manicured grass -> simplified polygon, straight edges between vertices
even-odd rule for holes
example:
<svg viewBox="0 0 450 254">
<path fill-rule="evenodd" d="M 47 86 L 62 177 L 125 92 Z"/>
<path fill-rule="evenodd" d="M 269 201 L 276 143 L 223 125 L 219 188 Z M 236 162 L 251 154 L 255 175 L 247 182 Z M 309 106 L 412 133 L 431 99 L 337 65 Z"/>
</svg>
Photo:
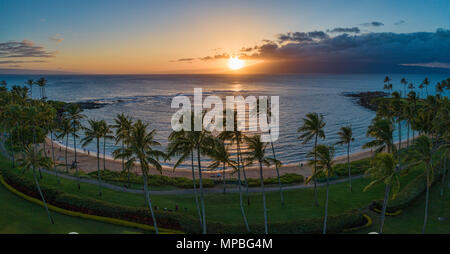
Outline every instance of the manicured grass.
<svg viewBox="0 0 450 254">
<path fill-rule="evenodd" d="M 313 194 L 313 189 L 301 189 L 285 191 L 285 207 L 281 207 L 279 192 L 271 192 L 267 193 L 267 202 L 269 222 L 288 222 L 300 218 L 323 217 L 323 207 L 325 196 L 325 187 L 319 189 L 319 207 L 314 207 Z M 352 209 L 358 209 L 366 207 L 372 200 L 381 198 L 383 196 L 384 186 L 380 185 L 366 192 L 362 192 L 363 188 L 370 182 L 370 179 L 358 179 L 353 181 L 354 192 L 350 193 L 346 183 L 338 184 L 330 186 L 330 193 L 329 214 L 331 215 L 340 213 Z M 90 184 L 81 184 L 81 189 L 79 192 L 74 181 L 61 179 L 61 184 L 58 185 L 55 176 L 45 175 L 41 183 L 53 186 L 65 192 L 87 197 L 92 197 L 118 204 L 145 207 L 145 202 L 144 195 L 133 194 L 114 191 L 107 189 L 103 189 L 103 196 L 98 198 L 98 186 Z M 239 195 L 236 193 L 224 194 L 209 194 L 205 195 L 206 213 L 207 219 L 239 225 L 243 223 L 239 205 Z M 161 209 L 166 208 L 174 210 L 176 205 L 178 205 L 181 213 L 185 212 L 197 217 L 197 213 L 194 199 L 192 195 L 152 195 L 152 202 Z M 245 207 L 250 224 L 261 224 L 263 220 L 261 193 L 250 193 L 251 205 L 247 206 L 244 192 Z M 420 169 L 415 169 L 401 179 L 404 184 L 416 176 L 421 173 Z M 2 158 L 0 166 L 7 167 L 7 162 Z M 27 177 L 31 177 L 31 173 L 27 172 Z M 17 173 L 21 172 L 17 169 Z"/>
<path fill-rule="evenodd" d="M 420 234 L 423 226 L 425 201 L 425 194 L 422 194 L 413 204 L 413 205 L 403 210 L 401 214 L 393 217 L 386 217 L 383 233 L 389 233 L 398 234 L 403 233 Z M 440 182 L 431 188 L 430 197 L 429 215 L 426 233 L 441 234 L 450 234 L 450 190 L 447 186 L 443 197 L 439 196 L 440 186 Z M 375 213 L 370 213 L 370 215 L 373 219 L 374 222 L 372 226 L 363 230 L 354 233 L 359 233 L 378 232 L 379 226 L 379 215 Z M 439 221 L 437 217 L 446 217 L 445 221 Z"/>
<path fill-rule="evenodd" d="M 52 212 L 55 224 L 51 224 L 43 207 L 37 205 L 27 201 L 13 194 L 0 185 L 0 199 L 2 204 L 2 208 L 0 211 L 0 234 L 7 234 L 24 234 L 33 233 L 37 234 L 52 233 L 66 234 L 70 232 L 77 232 L 81 234 L 101 234 L 118 233 L 122 234 L 133 233 L 143 233 L 143 231 L 134 228 L 130 228 L 88 220 L 63 215 Z"/>
</svg>

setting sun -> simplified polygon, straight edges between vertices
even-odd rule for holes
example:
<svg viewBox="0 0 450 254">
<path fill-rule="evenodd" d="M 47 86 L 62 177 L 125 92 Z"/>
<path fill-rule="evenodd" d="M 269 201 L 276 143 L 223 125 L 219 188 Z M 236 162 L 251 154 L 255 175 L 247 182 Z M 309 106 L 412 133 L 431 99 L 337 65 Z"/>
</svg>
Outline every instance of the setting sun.
<svg viewBox="0 0 450 254">
<path fill-rule="evenodd" d="M 244 65 L 244 61 L 239 59 L 238 56 L 232 57 L 230 56 L 229 60 L 228 61 L 228 67 L 232 70 L 236 70 L 241 69 Z"/>
</svg>

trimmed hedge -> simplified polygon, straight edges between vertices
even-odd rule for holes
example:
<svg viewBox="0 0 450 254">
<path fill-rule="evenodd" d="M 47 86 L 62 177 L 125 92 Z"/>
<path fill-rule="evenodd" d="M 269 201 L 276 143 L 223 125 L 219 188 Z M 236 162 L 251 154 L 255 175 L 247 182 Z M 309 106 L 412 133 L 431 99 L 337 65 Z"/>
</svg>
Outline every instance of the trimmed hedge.
<svg viewBox="0 0 450 254">
<path fill-rule="evenodd" d="M 366 170 L 370 168 L 371 164 L 370 163 L 371 158 L 364 158 L 366 159 L 362 159 L 350 162 L 350 167 L 352 176 L 354 175 L 358 175 L 363 174 Z M 342 163 L 333 165 L 333 173 L 330 178 L 330 180 L 332 180 L 343 177 L 348 177 L 348 166 L 346 162 Z M 317 182 L 322 182 L 326 181 L 326 177 L 324 172 L 321 172 L 317 177 Z"/>
<path fill-rule="evenodd" d="M 174 186 L 180 188 L 188 189 L 193 188 L 192 179 L 187 178 L 183 177 L 170 177 L 163 175 L 148 175 L 148 184 L 151 186 Z M 127 172 L 122 172 L 107 170 L 100 170 L 101 174 L 102 180 L 109 182 L 113 182 L 117 183 L 126 184 L 128 180 Z M 130 176 L 130 183 L 137 184 L 143 184 L 143 180 L 141 176 L 131 173 Z M 208 188 L 214 187 L 215 184 L 213 180 L 209 179 L 203 179 L 203 187 Z M 94 171 L 87 174 L 92 178 L 97 179 L 97 171 Z M 197 186 L 199 185 L 199 180 L 196 178 Z"/>
<path fill-rule="evenodd" d="M 42 184 L 41 189 L 48 203 L 57 207 L 86 214 L 119 219 L 149 225 L 153 225 L 149 210 L 143 207 L 139 208 L 119 205 L 91 198 L 77 196 L 72 194 L 68 194 L 51 187 Z M 179 230 L 188 233 L 200 233 L 200 227 L 197 218 L 179 211 L 175 212 L 156 210 L 155 212 L 160 228 Z M 295 221 L 269 223 L 270 233 L 322 233 L 323 218 L 312 218 L 310 219 L 300 219 Z M 365 224 L 366 220 L 363 215 L 359 210 L 351 210 L 338 215 L 329 216 L 327 227 L 329 233 L 337 233 L 341 232 L 345 229 L 357 227 Z M 3 170 L 3 177 L 7 183 L 19 191 L 29 196 L 40 199 L 39 195 L 33 181 L 9 170 Z M 235 225 L 214 221 L 207 221 L 207 225 L 208 233 L 247 233 L 244 225 Z M 250 225 L 252 233 L 264 233 L 264 225 L 262 224 Z"/>
<path fill-rule="evenodd" d="M 280 181 L 282 185 L 286 184 L 303 183 L 304 181 L 304 176 L 299 174 L 292 173 L 288 173 L 281 176 L 280 177 Z M 249 178 L 248 181 L 248 186 L 251 187 L 256 187 L 260 186 L 261 181 L 258 179 L 253 178 Z M 264 183 L 265 185 L 269 185 L 278 184 L 278 179 L 277 177 L 273 177 L 271 178 L 266 178 L 264 179 Z"/>
</svg>

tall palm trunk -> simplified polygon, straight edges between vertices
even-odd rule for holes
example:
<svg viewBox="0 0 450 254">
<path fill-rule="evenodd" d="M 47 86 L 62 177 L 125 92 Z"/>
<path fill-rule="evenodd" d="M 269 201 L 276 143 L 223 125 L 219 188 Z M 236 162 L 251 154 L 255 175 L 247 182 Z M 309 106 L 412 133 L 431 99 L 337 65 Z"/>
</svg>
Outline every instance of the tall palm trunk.
<svg viewBox="0 0 450 254">
<path fill-rule="evenodd" d="M 199 203 L 197 190 L 196 183 L 195 173 L 194 164 L 194 154 L 192 150 L 191 157 L 191 163 L 192 171 L 193 187 L 194 196 L 198 213 L 201 228 L 203 228 L 202 225 L 203 224 L 202 219 L 201 211 Z"/>
<path fill-rule="evenodd" d="M 106 168 L 106 157 L 105 159 L 106 155 L 106 138 L 104 138 L 103 141 L 103 169 L 105 172 Z"/>
<path fill-rule="evenodd" d="M 65 158 L 66 172 L 67 173 L 69 172 L 68 165 L 68 160 L 67 162 L 68 156 L 68 149 L 69 135 L 67 135 L 66 138 L 65 154 Z"/>
<path fill-rule="evenodd" d="M 9 136 L 10 138 L 10 149 L 12 157 L 12 167 L 15 168 L 15 155 L 13 145 L 14 147 L 12 137 L 12 133 L 11 131 Z"/>
<path fill-rule="evenodd" d="M 401 139 L 402 141 L 401 136 L 401 121 L 399 117 L 398 122 L 398 132 L 399 136 L 398 138 L 399 142 L 398 146 L 398 150 L 400 153 L 401 145 Z"/>
<path fill-rule="evenodd" d="M 77 181 L 78 190 L 80 190 L 80 181 L 78 169 L 77 156 L 77 152 L 76 141 L 75 132 L 73 133 L 74 149 L 75 161 L 75 165 Z"/>
<path fill-rule="evenodd" d="M 248 232 L 250 232 L 250 230 L 245 212 L 243 204 L 242 186 L 240 171 L 240 165 L 241 163 L 239 155 L 237 159 L 238 167 L 237 173 L 238 175 L 238 186 L 239 192 L 240 204 L 241 214 L 242 214 L 245 226 Z"/>
<path fill-rule="evenodd" d="M 351 175 L 350 160 L 349 152 L 350 150 L 350 141 L 347 145 L 347 162 L 348 168 L 349 182 L 350 192 L 352 192 L 352 180 Z"/>
<path fill-rule="evenodd" d="M 223 170 L 222 174 L 223 188 L 223 192 L 224 194 L 226 193 L 226 189 L 225 174 L 226 164 L 227 163 L 223 162 Z"/>
<path fill-rule="evenodd" d="M 384 224 L 386 211 L 389 198 L 390 189 L 390 185 L 388 184 L 386 184 L 385 188 L 385 192 L 383 204 L 382 211 L 381 210 L 380 224 L 379 233 L 381 234 L 383 232 L 383 228 Z"/>
<path fill-rule="evenodd" d="M 241 162 L 242 169 L 245 183 L 246 189 L 247 204 L 250 205 L 249 191 L 248 186 L 248 181 L 246 175 L 245 167 L 242 162 L 242 156 L 240 146 L 240 144 L 239 139 L 237 142 L 238 156 Z"/>
<path fill-rule="evenodd" d="M 323 230 L 322 234 L 326 234 L 327 221 L 328 213 L 328 205 L 329 189 L 329 174 L 327 171 L 326 182 L 326 192 L 325 209 L 324 221 Z"/>
<path fill-rule="evenodd" d="M 284 206 L 284 198 L 281 181 L 280 178 L 279 168 L 277 163 L 275 163 L 276 170 L 278 182 L 279 189 L 281 202 L 281 205 Z M 269 127 L 269 134 L 271 141 L 271 143 L 270 141 L 273 157 L 276 162 L 276 155 L 274 147 L 272 140 L 271 131 Z"/>
<path fill-rule="evenodd" d="M 266 198 L 264 186 L 263 170 L 262 166 L 262 162 L 260 160 L 259 164 L 260 168 L 260 176 L 261 186 L 262 194 L 263 204 L 264 218 L 265 234 L 268 234 L 268 228 L 267 213 L 266 202 Z"/>
<path fill-rule="evenodd" d="M 204 194 L 203 190 L 202 173 L 200 157 L 200 150 L 201 149 L 197 148 L 197 157 L 199 173 L 199 178 L 200 194 L 200 198 L 202 214 L 202 218 L 203 234 L 205 234 L 207 233 L 206 228 L 206 216 L 205 211 Z"/>
<path fill-rule="evenodd" d="M 53 136 L 53 131 L 50 131 L 51 139 L 51 144 L 52 154 L 53 168 L 55 172 L 57 179 L 58 184 L 60 184 L 60 179 L 56 168 L 56 164 L 54 151 Z"/>
<path fill-rule="evenodd" d="M 314 177 L 313 181 L 314 185 L 314 196 L 315 206 L 317 207 L 319 206 L 318 201 L 317 184 L 315 177 Z M 316 158 L 317 156 L 315 152 L 314 155 L 313 175 L 315 175 L 316 171 Z M 316 148 L 317 144 L 318 135 L 316 134 L 315 136 L 314 149 Z"/>
<path fill-rule="evenodd" d="M 40 195 L 44 205 L 44 207 L 47 213 L 49 219 L 52 225 L 53 224 L 54 224 L 53 218 L 52 218 L 48 209 L 47 204 L 44 197 L 42 192 L 37 178 L 36 175 L 34 165 L 33 167 L 33 175 L 37 189 Z"/>
<path fill-rule="evenodd" d="M 97 139 L 97 167 L 98 171 L 97 172 L 98 178 L 99 192 L 99 196 L 102 196 L 101 179 L 100 164 L 100 143 L 99 145 L 100 141 L 98 137 Z"/>
<path fill-rule="evenodd" d="M 407 126 L 407 149 L 409 146 L 409 139 L 410 129 L 410 125 L 408 121 Z"/>
<path fill-rule="evenodd" d="M 440 192 L 440 196 L 443 196 L 444 195 L 444 191 L 446 175 L 450 173 L 446 171 L 448 171 L 447 168 L 447 157 L 445 153 L 443 160 L 444 160 L 443 163 L 443 169 L 442 180 L 442 184 Z"/>
<path fill-rule="evenodd" d="M 431 185 L 430 174 L 430 168 L 428 168 L 427 171 L 427 178 L 426 195 L 425 211 L 424 218 L 424 222 L 422 230 L 422 234 L 424 234 L 426 229 L 428 217 L 429 199 L 429 190 Z"/>
<path fill-rule="evenodd" d="M 148 190 L 147 177 L 147 175 L 144 171 L 143 173 L 144 187 L 145 197 L 146 195 L 146 200 L 150 210 L 156 234 L 160 234 L 159 233 L 158 229 L 155 215 L 153 209 L 151 201 L 150 194 Z"/>
</svg>

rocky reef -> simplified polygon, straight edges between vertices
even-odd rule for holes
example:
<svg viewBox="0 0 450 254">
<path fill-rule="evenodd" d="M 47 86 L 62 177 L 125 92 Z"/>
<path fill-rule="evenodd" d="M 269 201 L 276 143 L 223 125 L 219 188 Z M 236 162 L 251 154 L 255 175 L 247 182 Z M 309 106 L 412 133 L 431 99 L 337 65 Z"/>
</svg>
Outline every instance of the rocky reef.
<svg viewBox="0 0 450 254">
<path fill-rule="evenodd" d="M 376 98 L 383 98 L 389 95 L 388 93 L 381 91 L 372 91 L 368 92 L 361 92 L 357 93 L 353 92 L 346 92 L 341 94 L 344 96 L 354 98 L 356 103 L 361 106 L 370 110 L 376 111 L 378 107 L 376 103 L 374 102 Z"/>
</svg>

